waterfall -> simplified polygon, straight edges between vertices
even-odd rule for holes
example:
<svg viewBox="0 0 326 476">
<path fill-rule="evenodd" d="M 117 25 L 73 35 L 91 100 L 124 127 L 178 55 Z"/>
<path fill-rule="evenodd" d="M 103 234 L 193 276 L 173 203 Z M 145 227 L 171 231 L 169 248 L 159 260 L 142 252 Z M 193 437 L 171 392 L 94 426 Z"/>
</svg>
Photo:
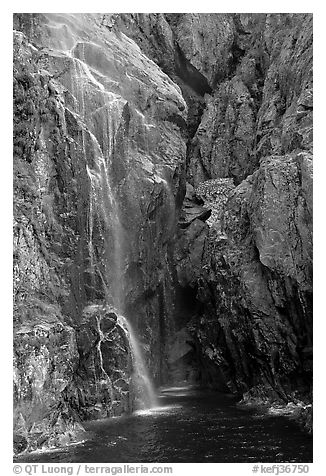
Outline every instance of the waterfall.
<svg viewBox="0 0 326 476">
<path fill-rule="evenodd" d="M 145 408 L 152 408 L 158 406 L 158 401 L 154 387 L 148 373 L 146 365 L 144 361 L 141 349 L 139 345 L 138 340 L 131 325 L 125 317 L 121 315 L 118 315 L 118 323 L 127 335 L 130 345 L 132 351 L 134 371 L 134 383 L 136 387 L 139 387 L 140 404 Z"/>
<path fill-rule="evenodd" d="M 122 315 L 124 310 L 123 289 L 123 279 L 126 248 L 124 232 L 120 218 L 120 206 L 117 191 L 117 185 L 114 180 L 112 163 L 117 133 L 122 122 L 122 112 L 126 102 L 119 95 L 107 90 L 95 77 L 85 58 L 85 48 L 83 43 L 78 43 L 65 53 L 72 60 L 71 92 L 75 102 L 75 110 L 82 122 L 82 146 L 90 188 L 88 219 L 88 246 L 92 281 L 95 286 L 93 276 L 97 271 L 103 283 L 107 302 L 111 305 L 118 316 L 118 324 L 125 334 L 128 340 L 132 354 L 134 395 L 137 401 L 137 406 L 144 408 L 151 408 L 157 405 L 157 397 L 147 369 L 137 337 L 128 320 Z M 94 247 L 94 223 L 101 224 L 100 233 L 103 239 L 105 253 L 99 259 Z M 101 100 L 95 109 L 89 110 L 89 84 L 91 89 L 95 89 Z M 101 369 L 101 378 L 110 380 L 103 367 L 102 356 L 100 347 L 103 336 L 98 325 L 101 338 L 98 345 L 98 351 Z M 93 161 L 88 155 L 89 143 L 93 152 Z"/>
</svg>

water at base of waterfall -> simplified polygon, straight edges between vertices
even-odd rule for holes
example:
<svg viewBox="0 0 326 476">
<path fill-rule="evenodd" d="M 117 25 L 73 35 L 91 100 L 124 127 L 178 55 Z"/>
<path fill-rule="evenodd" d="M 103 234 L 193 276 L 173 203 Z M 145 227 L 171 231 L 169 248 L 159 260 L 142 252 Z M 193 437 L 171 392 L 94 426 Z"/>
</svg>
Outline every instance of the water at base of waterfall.
<svg viewBox="0 0 326 476">
<path fill-rule="evenodd" d="M 164 388 L 159 396 L 158 407 L 147 410 L 141 410 L 129 416 L 90 422 L 84 425 L 87 430 L 87 439 L 79 445 L 46 453 L 35 453 L 28 456 L 21 456 L 18 460 L 23 462 L 72 463 L 96 463 L 203 462 L 264 462 L 281 463 L 285 462 L 302 463 L 312 462 L 312 437 L 302 432 L 295 423 L 282 416 L 274 416 L 266 415 L 256 409 L 239 407 L 232 396 L 205 391 L 201 391 L 188 387 Z"/>
<path fill-rule="evenodd" d="M 146 365 L 144 359 L 141 348 L 136 335 L 131 325 L 123 315 L 118 315 L 118 323 L 125 332 L 129 342 L 132 353 L 133 367 L 134 370 L 133 375 L 134 386 L 135 392 L 136 408 L 150 409 L 156 407 L 158 404 L 157 396 Z"/>
</svg>

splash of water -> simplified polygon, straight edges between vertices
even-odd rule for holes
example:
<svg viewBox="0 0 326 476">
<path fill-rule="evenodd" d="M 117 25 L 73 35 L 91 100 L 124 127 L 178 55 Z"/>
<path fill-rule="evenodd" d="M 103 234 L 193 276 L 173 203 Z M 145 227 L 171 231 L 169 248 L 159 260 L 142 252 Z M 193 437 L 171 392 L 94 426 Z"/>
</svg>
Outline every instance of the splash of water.
<svg viewBox="0 0 326 476">
<path fill-rule="evenodd" d="M 131 325 L 125 317 L 119 314 L 118 319 L 118 323 L 125 332 L 128 337 L 132 351 L 133 357 L 133 361 L 135 373 L 134 377 L 135 385 L 140 387 L 140 404 L 145 408 L 153 408 L 158 406 L 158 401 L 156 393 L 152 382 L 149 376 L 147 368 L 143 358 L 142 352 L 140 348 L 138 340 L 133 329 Z"/>
<path fill-rule="evenodd" d="M 104 368 L 103 363 L 103 358 L 101 348 L 101 343 L 104 339 L 104 337 L 101 328 L 99 319 L 96 316 L 98 332 L 100 336 L 100 337 L 99 341 L 97 345 L 100 364 L 101 375 L 100 378 L 100 383 L 102 386 L 106 386 L 110 399 L 111 403 L 113 400 L 113 390 L 111 380 Z"/>
</svg>

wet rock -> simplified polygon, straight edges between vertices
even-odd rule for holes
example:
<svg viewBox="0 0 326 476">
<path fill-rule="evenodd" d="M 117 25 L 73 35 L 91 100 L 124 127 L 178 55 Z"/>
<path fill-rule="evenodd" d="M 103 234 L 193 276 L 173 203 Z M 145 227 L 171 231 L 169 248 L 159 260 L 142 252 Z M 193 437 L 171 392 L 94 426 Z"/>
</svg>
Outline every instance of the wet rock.
<svg viewBox="0 0 326 476">
<path fill-rule="evenodd" d="M 76 391 L 70 397 L 73 406 L 83 419 L 102 418 L 131 412 L 133 407 L 133 398 L 130 379 L 132 371 L 131 349 L 124 330 L 119 323 L 117 315 L 109 307 L 102 305 L 90 305 L 84 309 L 81 322 L 76 331 L 76 337 L 79 355 L 79 361 L 74 382 Z M 115 402 L 119 402 L 119 414 Z"/>
<path fill-rule="evenodd" d="M 27 449 L 31 450 L 44 446 L 49 447 L 54 445 L 54 440 L 61 439 L 65 434 L 69 442 L 76 441 L 83 430 L 66 400 L 66 396 L 69 391 L 78 362 L 78 355 L 74 330 L 51 316 L 44 315 L 42 321 L 26 322 L 22 325 L 15 328 L 14 339 L 14 430 L 16 434 L 14 448 L 20 451 Z"/>
<path fill-rule="evenodd" d="M 299 412 L 298 418 L 293 418 L 302 426 L 304 430 L 311 434 L 313 431 L 313 410 L 312 405 L 306 405 L 308 406 L 303 407 Z"/>
<path fill-rule="evenodd" d="M 288 404 L 280 404 L 278 400 L 272 400 L 270 396 L 262 397 L 262 392 L 258 392 L 259 397 L 252 391 L 245 393 L 239 405 L 243 405 L 257 407 L 270 415 L 281 415 L 295 421 L 302 429 L 304 431 L 311 434 L 313 430 L 313 412 L 312 405 L 308 404 L 296 399 L 294 394 L 290 397 L 294 398 Z"/>
<path fill-rule="evenodd" d="M 134 325 L 141 327 L 150 343 L 147 353 L 155 374 L 159 374 L 157 345 L 159 327 L 152 334 L 152 315 L 159 314 L 158 289 L 167 286 L 165 294 L 173 293 L 172 286 L 166 278 L 171 244 L 183 195 L 184 179 L 182 174 L 186 148 L 183 136 L 187 108 L 178 86 L 156 65 L 144 55 L 133 41 L 114 29 L 114 22 L 108 29 L 99 15 L 35 15 L 31 17 L 18 15 L 15 25 L 25 31 L 17 33 L 17 46 L 15 51 L 16 110 L 17 153 L 15 157 L 15 216 L 17 223 L 15 231 L 15 270 L 16 274 L 15 319 L 24 321 L 29 311 L 34 312 L 37 302 L 56 303 L 69 324 L 78 323 L 85 307 L 92 302 L 111 301 L 118 294 L 123 297 L 125 311 L 132 310 Z M 115 219 L 109 205 L 113 194 L 119 202 L 120 246 L 124 257 L 119 274 L 116 269 L 112 235 L 116 232 Z M 31 138 L 20 137 L 20 131 L 29 131 Z M 108 177 L 112 186 L 111 191 L 106 189 Z M 102 332 L 112 325 L 106 320 Z M 20 111 L 33 103 L 29 112 Z M 21 151 L 18 144 L 23 144 L 27 151 Z"/>
<path fill-rule="evenodd" d="M 13 441 L 14 449 L 14 453 L 17 454 L 22 453 L 27 448 L 28 444 L 26 438 L 20 435 L 14 434 Z"/>
</svg>

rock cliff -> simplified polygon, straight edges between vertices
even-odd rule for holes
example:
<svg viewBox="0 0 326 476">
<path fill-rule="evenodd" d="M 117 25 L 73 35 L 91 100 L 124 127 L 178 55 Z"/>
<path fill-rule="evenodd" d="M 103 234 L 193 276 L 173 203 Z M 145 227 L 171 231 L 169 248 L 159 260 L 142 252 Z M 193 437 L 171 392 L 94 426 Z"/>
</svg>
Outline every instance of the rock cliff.
<svg viewBox="0 0 326 476">
<path fill-rule="evenodd" d="M 137 403 L 131 377 L 133 371 L 130 345 L 117 318 L 122 312 L 133 325 L 156 384 L 186 380 L 251 398 L 310 401 L 312 374 L 312 15 L 299 14 L 15 14 L 14 19 L 14 263 L 15 450 L 68 443 L 82 433 L 81 420 L 131 412 Z"/>
</svg>

